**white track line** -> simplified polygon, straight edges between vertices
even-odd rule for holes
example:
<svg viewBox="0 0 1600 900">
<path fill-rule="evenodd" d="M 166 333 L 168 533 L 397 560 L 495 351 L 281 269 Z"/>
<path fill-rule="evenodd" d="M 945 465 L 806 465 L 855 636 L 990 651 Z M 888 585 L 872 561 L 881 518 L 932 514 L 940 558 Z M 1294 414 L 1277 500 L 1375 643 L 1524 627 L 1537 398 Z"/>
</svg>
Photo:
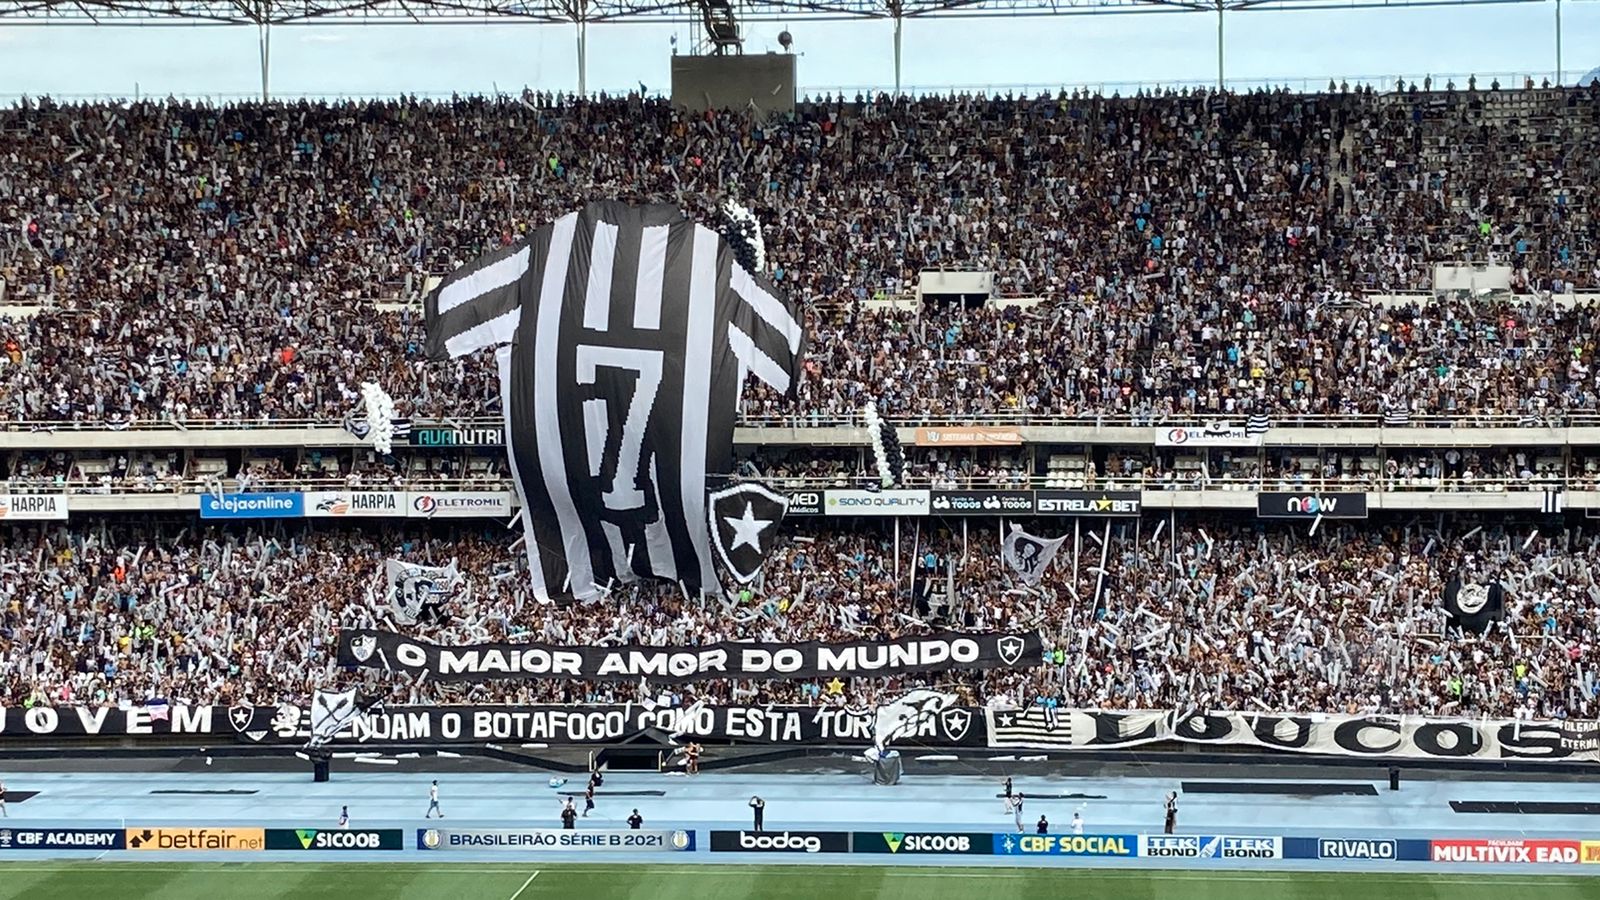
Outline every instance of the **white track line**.
<svg viewBox="0 0 1600 900">
<path fill-rule="evenodd" d="M 535 878 L 539 875 L 539 871 L 535 870 L 525 881 L 519 889 L 511 896 L 510 900 L 516 900 L 527 888 Z"/>
</svg>

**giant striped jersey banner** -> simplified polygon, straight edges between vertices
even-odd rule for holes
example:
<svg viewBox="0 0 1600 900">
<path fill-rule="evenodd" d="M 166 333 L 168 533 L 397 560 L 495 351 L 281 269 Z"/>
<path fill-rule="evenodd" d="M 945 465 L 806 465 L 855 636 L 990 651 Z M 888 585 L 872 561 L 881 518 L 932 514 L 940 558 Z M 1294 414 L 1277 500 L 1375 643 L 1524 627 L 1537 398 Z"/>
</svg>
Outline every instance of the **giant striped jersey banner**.
<svg viewBox="0 0 1600 900">
<path fill-rule="evenodd" d="M 669 205 L 632 206 L 608 200 L 563 216 L 522 241 L 460 268 L 428 295 L 425 306 L 429 356 L 445 360 L 496 347 L 506 421 L 507 450 L 520 497 L 534 596 L 544 603 L 565 595 L 587 600 L 605 593 L 613 583 L 649 576 L 675 581 L 694 593 L 717 584 L 711 541 L 716 540 L 725 564 L 736 555 L 745 578 L 772 547 L 785 505 L 753 485 L 718 491 L 708 519 L 709 474 L 732 470 L 732 436 L 739 394 L 748 374 L 782 393 L 793 390 L 805 343 L 799 310 L 762 275 L 740 265 L 728 240 Z"/>
</svg>

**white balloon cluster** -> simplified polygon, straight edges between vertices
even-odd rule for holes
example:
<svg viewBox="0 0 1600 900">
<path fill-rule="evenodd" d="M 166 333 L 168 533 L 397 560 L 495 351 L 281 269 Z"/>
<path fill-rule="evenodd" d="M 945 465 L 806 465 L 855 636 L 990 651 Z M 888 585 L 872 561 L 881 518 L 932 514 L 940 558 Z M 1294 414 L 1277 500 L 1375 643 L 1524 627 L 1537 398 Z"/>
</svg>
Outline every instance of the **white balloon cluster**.
<svg viewBox="0 0 1600 900">
<path fill-rule="evenodd" d="M 873 451 L 876 468 L 883 486 L 887 488 L 894 484 L 894 476 L 889 463 L 882 435 L 883 422 L 879 415 L 874 401 L 868 401 L 862 411 L 869 438 Z"/>
<path fill-rule="evenodd" d="M 368 436 L 371 440 L 376 451 L 383 455 L 391 454 L 394 431 L 393 421 L 396 411 L 394 401 L 378 384 L 364 381 L 361 385 L 361 394 L 364 402 L 369 428 Z"/>
</svg>

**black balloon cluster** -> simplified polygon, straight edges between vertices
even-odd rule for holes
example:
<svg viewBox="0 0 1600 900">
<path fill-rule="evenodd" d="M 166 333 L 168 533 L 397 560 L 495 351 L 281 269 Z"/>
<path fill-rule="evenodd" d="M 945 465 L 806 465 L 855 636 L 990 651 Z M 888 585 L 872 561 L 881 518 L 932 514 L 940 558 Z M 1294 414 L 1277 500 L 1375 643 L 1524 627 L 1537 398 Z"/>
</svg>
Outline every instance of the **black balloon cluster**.
<svg viewBox="0 0 1600 900">
<path fill-rule="evenodd" d="M 879 427 L 885 457 L 893 485 L 897 486 L 902 482 L 905 468 L 905 455 L 895 427 L 887 421 L 881 421 Z"/>
<path fill-rule="evenodd" d="M 726 209 L 720 209 L 717 214 L 716 230 L 727 242 L 737 261 L 746 271 L 754 274 L 762 271 L 761 262 L 756 249 L 761 239 L 759 233 L 759 223 L 753 219 L 738 218 L 729 214 Z"/>
</svg>

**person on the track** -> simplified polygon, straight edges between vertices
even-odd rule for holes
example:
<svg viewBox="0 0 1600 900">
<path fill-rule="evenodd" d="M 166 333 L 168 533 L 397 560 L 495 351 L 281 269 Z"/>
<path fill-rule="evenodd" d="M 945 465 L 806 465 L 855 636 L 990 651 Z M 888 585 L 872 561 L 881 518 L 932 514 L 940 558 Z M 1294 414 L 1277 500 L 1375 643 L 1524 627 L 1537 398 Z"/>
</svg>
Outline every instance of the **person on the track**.
<svg viewBox="0 0 1600 900">
<path fill-rule="evenodd" d="M 1014 796 L 1012 800 L 1015 826 L 1018 833 L 1023 833 L 1024 829 L 1023 821 L 1024 799 L 1024 794 L 1019 791 Z"/>
<path fill-rule="evenodd" d="M 1012 812 L 1013 784 L 1011 777 L 1007 776 L 1003 784 L 1004 806 L 1004 810 L 1007 812 Z"/>
<path fill-rule="evenodd" d="M 1168 794 L 1165 801 L 1165 816 L 1164 833 L 1169 834 L 1174 833 L 1177 820 L 1177 792 L 1173 791 Z"/>
<path fill-rule="evenodd" d="M 1070 826 L 1072 834 L 1077 835 L 1083 835 L 1084 823 L 1080 813 L 1074 812 Z"/>
<path fill-rule="evenodd" d="M 9 815 L 6 808 L 6 801 L 5 787 L 3 781 L 0 781 L 0 817 L 8 817 Z"/>
<path fill-rule="evenodd" d="M 765 801 L 758 796 L 752 796 L 748 804 L 751 808 L 753 812 L 753 830 L 757 832 L 762 832 L 764 825 L 764 817 Z"/>
<path fill-rule="evenodd" d="M 1036 825 L 1036 833 L 1040 835 L 1044 835 L 1048 834 L 1049 824 L 1045 815 L 1042 814 L 1039 819 Z"/>
<path fill-rule="evenodd" d="M 585 791 L 585 808 L 582 814 L 586 818 L 592 810 L 596 808 L 594 799 L 595 793 L 595 784 L 592 778 Z"/>
<path fill-rule="evenodd" d="M 429 806 L 424 818 L 430 818 L 436 811 L 440 818 L 444 818 L 439 805 L 437 780 L 433 780 L 429 790 Z"/>
<path fill-rule="evenodd" d="M 563 829 L 571 830 L 575 829 L 578 813 L 573 804 L 573 800 L 569 796 L 566 800 L 560 814 Z"/>
<path fill-rule="evenodd" d="M 341 807 L 341 811 L 338 822 L 338 828 L 343 829 L 348 829 L 349 825 L 349 818 L 348 809 L 347 805 Z"/>
<path fill-rule="evenodd" d="M 636 807 L 626 820 L 631 830 L 639 830 L 643 823 L 643 819 Z"/>
</svg>

